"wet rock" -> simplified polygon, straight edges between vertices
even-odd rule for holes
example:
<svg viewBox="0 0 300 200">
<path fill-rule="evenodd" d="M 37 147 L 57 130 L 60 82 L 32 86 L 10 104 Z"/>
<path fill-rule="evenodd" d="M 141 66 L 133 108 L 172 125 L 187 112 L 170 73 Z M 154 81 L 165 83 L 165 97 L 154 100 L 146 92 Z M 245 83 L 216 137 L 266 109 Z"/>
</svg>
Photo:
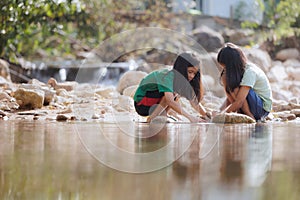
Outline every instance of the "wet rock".
<svg viewBox="0 0 300 200">
<path fill-rule="evenodd" d="M 56 116 L 56 121 L 67 121 L 69 119 L 68 116 L 61 114 L 60 114 Z"/>
<path fill-rule="evenodd" d="M 16 113 L 19 115 L 28 115 L 41 116 L 45 116 L 49 113 L 46 111 L 24 111 Z"/>
<path fill-rule="evenodd" d="M 292 113 L 289 111 L 283 111 L 281 112 L 273 113 L 273 114 L 276 118 L 280 118 L 284 121 L 292 120 L 296 119 L 296 115 Z"/>
<path fill-rule="evenodd" d="M 18 88 L 13 94 L 13 96 L 16 100 L 20 107 L 21 108 L 26 108 L 31 109 L 42 108 L 42 107 L 44 103 L 44 92 L 41 90 L 33 90 L 21 88 Z"/>
<path fill-rule="evenodd" d="M 192 31 L 192 35 L 195 39 L 206 51 L 211 52 L 218 50 L 220 48 L 224 45 L 224 39 L 222 35 L 218 32 L 217 32 L 210 28 L 206 26 L 200 26 L 200 27 Z"/>
<path fill-rule="evenodd" d="M 286 101 L 282 100 L 277 101 L 279 100 L 273 100 L 272 104 L 273 102 L 272 108 L 273 106 L 273 111 L 276 112 L 282 111 L 289 110 L 291 109 L 291 105 L 288 105 L 290 104 Z"/>
<path fill-rule="evenodd" d="M 279 51 L 276 55 L 275 58 L 279 60 L 284 61 L 290 59 L 298 59 L 300 56 L 300 55 L 299 51 L 295 48 L 287 48 L 289 49 L 284 49 Z"/>
<path fill-rule="evenodd" d="M 143 78 L 147 75 L 147 73 L 140 71 L 128 71 L 123 74 L 123 75 L 120 79 L 117 86 L 117 91 L 121 94 L 123 94 L 124 89 L 130 87 L 128 86 L 138 85 Z"/>
<path fill-rule="evenodd" d="M 33 120 L 38 120 L 40 118 L 37 116 L 33 116 Z"/>
<path fill-rule="evenodd" d="M 237 113 L 222 113 L 224 114 L 219 114 L 214 117 L 213 116 L 212 122 L 215 123 L 255 123 L 256 121 L 250 117 L 246 115 Z"/>
</svg>

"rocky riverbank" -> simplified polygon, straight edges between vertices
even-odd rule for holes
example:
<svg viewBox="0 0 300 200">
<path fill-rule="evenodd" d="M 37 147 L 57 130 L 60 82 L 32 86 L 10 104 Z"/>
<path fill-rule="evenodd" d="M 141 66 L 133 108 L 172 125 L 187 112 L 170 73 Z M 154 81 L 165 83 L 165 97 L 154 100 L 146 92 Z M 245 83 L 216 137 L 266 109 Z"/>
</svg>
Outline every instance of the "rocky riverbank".
<svg viewBox="0 0 300 200">
<path fill-rule="evenodd" d="M 1 59 L 0 94 L 0 119 L 5 120 L 47 120 L 68 121 L 72 120 L 89 121 L 95 120 L 99 121 L 113 121 L 115 113 L 122 113 L 137 117 L 134 110 L 132 96 L 136 87 L 140 80 L 148 73 L 139 71 L 127 71 L 121 78 L 117 86 L 103 87 L 98 85 L 84 84 L 80 84 L 74 81 L 58 83 L 55 79 L 50 78 L 48 82 L 44 83 L 34 79 L 25 84 L 17 84 L 10 81 L 9 70 L 6 62 Z M 268 119 L 271 121 L 284 121 L 299 120 L 300 114 L 300 69 L 299 52 L 295 49 L 285 49 L 279 52 L 276 56 L 277 60 L 271 60 L 267 52 L 260 49 L 245 49 L 249 60 L 259 65 L 265 72 L 269 78 L 271 83 L 273 95 L 273 110 Z M 215 63 L 215 53 L 210 53 L 202 57 L 204 79 L 203 79 L 206 91 L 202 104 L 210 110 L 217 110 L 224 100 L 224 94 L 221 87 L 218 82 L 219 71 Z M 193 111 L 188 102 L 182 97 L 181 104 L 193 113 Z M 185 121 L 184 117 L 176 116 L 179 119 Z"/>
</svg>

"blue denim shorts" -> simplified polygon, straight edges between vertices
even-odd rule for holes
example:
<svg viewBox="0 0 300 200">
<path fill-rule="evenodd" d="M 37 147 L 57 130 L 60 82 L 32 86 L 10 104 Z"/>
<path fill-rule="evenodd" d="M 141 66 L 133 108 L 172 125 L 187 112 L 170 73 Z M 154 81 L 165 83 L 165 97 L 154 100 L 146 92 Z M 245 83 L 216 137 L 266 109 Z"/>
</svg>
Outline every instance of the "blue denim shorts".
<svg viewBox="0 0 300 200">
<path fill-rule="evenodd" d="M 247 101 L 251 112 L 255 118 L 256 120 L 260 120 L 265 118 L 269 113 L 270 112 L 265 111 L 263 107 L 263 102 L 261 98 L 256 94 L 252 88 L 251 88 L 246 98 Z"/>
</svg>

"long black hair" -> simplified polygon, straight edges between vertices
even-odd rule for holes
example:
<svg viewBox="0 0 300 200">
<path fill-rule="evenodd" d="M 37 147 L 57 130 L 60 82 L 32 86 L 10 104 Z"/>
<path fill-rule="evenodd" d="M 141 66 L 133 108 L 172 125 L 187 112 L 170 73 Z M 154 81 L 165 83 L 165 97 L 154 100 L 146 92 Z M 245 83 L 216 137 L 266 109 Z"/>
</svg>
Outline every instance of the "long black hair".
<svg viewBox="0 0 300 200">
<path fill-rule="evenodd" d="M 247 60 L 246 56 L 240 48 L 232 43 L 226 43 L 224 47 L 220 50 L 217 56 L 217 60 L 219 64 L 225 65 L 226 86 L 226 92 L 231 93 L 229 92 L 233 92 L 235 88 L 239 87 L 241 81 L 245 70 L 245 67 Z M 223 70 L 222 75 L 224 72 Z"/>
<path fill-rule="evenodd" d="M 182 53 L 180 54 L 179 54 L 175 61 L 172 71 L 174 72 L 174 77 L 173 86 L 174 92 L 178 93 L 179 95 L 183 96 L 189 100 L 191 100 L 196 96 L 198 101 L 202 100 L 203 94 L 203 89 L 201 81 L 200 62 L 200 61 L 194 54 L 190 53 Z M 194 78 L 190 81 L 188 79 L 188 67 L 195 67 L 199 68 L 199 69 Z"/>
</svg>

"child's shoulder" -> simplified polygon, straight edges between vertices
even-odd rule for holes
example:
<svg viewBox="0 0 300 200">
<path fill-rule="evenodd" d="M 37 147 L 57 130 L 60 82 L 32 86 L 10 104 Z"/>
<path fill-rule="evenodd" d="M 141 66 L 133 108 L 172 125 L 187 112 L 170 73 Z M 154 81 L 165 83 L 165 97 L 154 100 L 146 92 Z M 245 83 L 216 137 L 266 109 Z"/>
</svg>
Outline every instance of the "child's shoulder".
<svg viewBox="0 0 300 200">
<path fill-rule="evenodd" d="M 261 72 L 262 71 L 261 68 L 260 68 L 255 64 L 251 62 L 247 62 L 249 63 L 246 63 L 245 70 L 248 71 Z"/>
</svg>

